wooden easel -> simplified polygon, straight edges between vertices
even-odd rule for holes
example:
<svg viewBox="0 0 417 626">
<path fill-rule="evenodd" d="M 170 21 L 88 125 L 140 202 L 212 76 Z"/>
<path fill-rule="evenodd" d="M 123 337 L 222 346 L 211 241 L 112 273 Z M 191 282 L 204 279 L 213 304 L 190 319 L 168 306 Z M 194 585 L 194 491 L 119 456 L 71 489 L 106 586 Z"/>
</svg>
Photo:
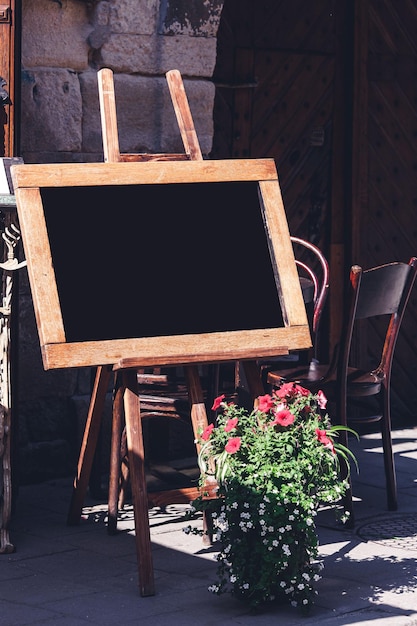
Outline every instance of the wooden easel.
<svg viewBox="0 0 417 626">
<path fill-rule="evenodd" d="M 112 440 L 117 446 L 120 439 L 123 415 L 125 419 L 129 459 L 129 469 L 133 499 L 140 592 L 143 597 L 155 594 L 149 525 L 143 441 L 137 371 L 142 364 L 131 359 L 123 359 L 112 366 L 98 366 L 83 438 L 68 517 L 68 524 L 78 524 L 87 489 L 104 409 L 104 403 L 112 372 L 117 373 L 118 381 L 113 403 Z M 126 162 L 156 160 L 203 160 L 202 155 L 181 76 L 177 70 L 168 71 L 166 77 L 185 151 L 179 154 L 121 154 L 119 147 L 113 77 L 111 70 L 104 68 L 98 72 L 99 93 L 102 121 L 104 154 L 105 162 Z M 208 423 L 199 373 L 197 365 L 184 365 L 191 410 L 191 419 L 195 438 Z M 109 495 L 109 525 L 114 528 L 117 520 L 117 501 L 119 466 L 119 456 L 116 449 L 112 447 L 111 457 Z M 261 395 L 264 391 L 256 362 L 247 360 L 243 365 L 246 378 L 253 396 Z M 198 495 L 198 489 L 182 489 L 180 495 L 190 501 Z"/>
<path fill-rule="evenodd" d="M 124 413 L 133 501 L 140 594 L 145 597 L 155 593 L 150 537 L 138 377 L 139 368 L 161 366 L 184 366 L 191 407 L 191 419 L 195 435 L 208 423 L 197 366 L 241 361 L 252 398 L 264 393 L 256 359 L 274 357 L 312 345 L 275 164 L 272 159 L 203 161 L 179 72 L 169 72 L 167 78 L 186 154 L 173 160 L 172 155 L 137 156 L 120 155 L 117 138 L 110 132 L 112 153 L 120 162 L 85 164 L 16 165 L 12 170 L 19 219 L 45 369 L 98 366 L 83 439 L 67 523 L 79 521 L 91 469 L 111 374 L 116 372 L 118 380 L 113 405 L 113 423 L 120 422 Z M 131 299 L 131 286 L 136 282 L 138 269 L 146 264 L 156 248 L 167 265 L 180 250 L 191 250 L 199 261 L 200 281 L 191 280 L 181 286 L 177 317 L 158 318 Z M 103 221 L 103 213 L 112 211 L 116 201 L 127 220 L 124 250 L 118 248 L 117 266 L 109 253 L 119 233 Z M 215 292 L 221 279 L 225 284 L 240 285 L 222 307 L 201 297 L 201 285 Z M 228 238 L 228 246 L 219 259 L 210 253 L 221 221 Z M 103 98 L 108 97 L 104 114 L 110 128 L 117 129 L 113 92 L 103 88 Z M 147 285 L 151 302 L 165 304 L 155 286 L 157 276 L 151 271 Z M 116 306 L 109 306 L 108 287 L 101 279 L 113 271 Z M 72 213 L 55 210 L 64 202 L 72 202 L 84 224 L 82 231 Z M 200 220 L 191 219 L 186 233 L 180 225 L 194 215 L 196 205 L 204 207 Z M 261 309 L 252 296 L 260 286 L 264 305 Z M 73 301 L 82 294 L 84 311 L 74 310 Z M 172 220 L 171 202 L 174 196 L 180 213 Z M 140 210 L 157 202 L 163 213 Z M 245 224 L 236 238 L 236 223 Z M 236 275 L 236 260 L 245 270 Z M 142 245 L 137 246 L 137 233 L 142 233 Z M 77 255 L 73 250 L 73 240 L 78 241 Z"/>
</svg>

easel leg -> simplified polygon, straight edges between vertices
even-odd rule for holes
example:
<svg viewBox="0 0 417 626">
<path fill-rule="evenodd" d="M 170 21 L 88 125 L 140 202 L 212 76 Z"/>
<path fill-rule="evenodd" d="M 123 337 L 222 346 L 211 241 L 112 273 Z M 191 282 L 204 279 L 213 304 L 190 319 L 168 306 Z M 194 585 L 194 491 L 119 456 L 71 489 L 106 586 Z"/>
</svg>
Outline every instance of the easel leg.
<svg viewBox="0 0 417 626">
<path fill-rule="evenodd" d="M 203 393 L 201 385 L 201 382 L 197 366 L 189 365 L 184 368 L 186 377 L 188 392 L 191 408 L 191 418 L 195 440 L 197 437 L 199 432 L 205 428 L 208 424 L 206 409 L 204 402 Z"/>
<path fill-rule="evenodd" d="M 91 398 L 78 464 L 77 475 L 74 481 L 73 490 L 67 521 L 67 525 L 75 525 L 79 523 L 83 505 L 88 486 L 94 454 L 96 447 L 103 415 L 105 398 L 108 388 L 111 372 L 111 366 L 98 366 L 96 376 Z"/>
<path fill-rule="evenodd" d="M 191 418 L 194 436 L 197 441 L 198 434 L 208 425 L 208 420 L 207 415 L 200 378 L 197 366 L 185 366 L 185 372 L 189 397 L 191 408 Z M 212 541 L 213 531 L 211 520 L 204 514 L 203 523 L 203 545 L 211 545 Z M 197 454 L 199 450 L 199 446 L 197 444 Z"/>
<path fill-rule="evenodd" d="M 252 401 L 256 399 L 258 396 L 266 394 L 263 386 L 260 368 L 259 367 L 256 361 L 250 360 L 252 361 L 241 361 L 238 365 L 243 371 L 246 381 L 246 382 Z"/>
<path fill-rule="evenodd" d="M 136 370 L 123 370 L 124 403 L 128 451 L 135 524 L 137 559 L 138 563 L 140 596 L 150 596 L 155 594 L 153 564 L 151 549 L 146 481 L 144 457 L 144 449 L 140 411 L 140 404 Z"/>
</svg>

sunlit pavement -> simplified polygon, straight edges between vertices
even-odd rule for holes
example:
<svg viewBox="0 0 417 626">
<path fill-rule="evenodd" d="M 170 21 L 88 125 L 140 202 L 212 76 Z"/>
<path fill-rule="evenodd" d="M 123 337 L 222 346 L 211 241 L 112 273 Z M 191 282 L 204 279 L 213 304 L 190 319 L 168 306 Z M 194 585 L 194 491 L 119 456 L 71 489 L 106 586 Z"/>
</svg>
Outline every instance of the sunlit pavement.
<svg viewBox="0 0 417 626">
<path fill-rule="evenodd" d="M 149 511 L 155 574 L 156 596 L 143 598 L 139 596 L 132 507 L 127 506 L 120 516 L 117 536 L 108 536 L 106 525 L 106 502 L 87 501 L 79 526 L 67 527 L 66 519 L 71 493 L 71 478 L 20 488 L 10 534 L 17 552 L 0 556 L 0 626 L 35 624 L 59 626 L 74 626 L 82 624 L 160 626 L 171 624 L 209 626 L 222 623 L 241 625 L 298 624 L 411 626 L 417 623 L 417 427 L 393 432 L 399 494 L 399 510 L 389 513 L 386 508 L 383 462 L 380 437 L 374 434 L 362 436 L 359 443 L 352 440 L 351 445 L 357 456 L 360 469 L 359 475 L 353 470 L 356 523 L 355 530 L 348 530 L 337 523 L 332 509 L 319 511 L 317 522 L 324 567 L 315 605 L 307 617 L 292 607 L 271 605 L 263 613 L 251 614 L 241 603 L 229 596 L 214 597 L 206 588 L 216 580 L 216 546 L 205 548 L 200 537 L 183 533 L 185 505 L 172 505 L 163 512 L 156 508 Z"/>
</svg>

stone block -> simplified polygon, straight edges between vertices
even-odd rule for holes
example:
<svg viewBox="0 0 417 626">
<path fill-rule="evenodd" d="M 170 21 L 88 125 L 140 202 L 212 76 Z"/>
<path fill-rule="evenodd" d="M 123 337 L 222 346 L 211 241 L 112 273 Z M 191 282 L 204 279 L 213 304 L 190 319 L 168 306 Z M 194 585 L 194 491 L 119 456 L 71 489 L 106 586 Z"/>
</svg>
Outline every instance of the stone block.
<svg viewBox="0 0 417 626">
<path fill-rule="evenodd" d="M 51 370 L 45 371 L 43 367 L 39 341 L 32 301 L 30 293 L 20 292 L 19 299 L 19 338 L 17 350 L 19 383 L 18 387 L 20 404 L 35 402 L 41 397 L 74 395 L 77 386 L 77 369 Z M 20 270 L 23 277 L 27 270 Z"/>
<path fill-rule="evenodd" d="M 139 73 L 147 75 L 162 74 L 171 69 L 178 69 L 184 76 L 203 77 L 210 78 L 213 74 L 216 58 L 216 38 L 190 37 L 181 35 L 175 36 L 150 36 L 131 34 L 113 34 L 101 49 L 101 65 L 110 67 L 117 73 Z"/>
<path fill-rule="evenodd" d="M 41 66 L 59 67 L 64 68 L 70 67 L 77 70 L 85 69 L 88 65 L 88 49 L 87 38 L 93 27 L 88 22 L 86 3 L 64 0 L 60 3 L 49 0 L 23 0 L 22 7 L 22 65 L 27 68 Z"/>
<path fill-rule="evenodd" d="M 111 2 L 110 19 L 111 31 L 118 33 L 128 33 L 145 34 L 149 35 L 156 32 L 160 0 L 141 0 L 140 4 L 137 0 L 119 0 Z"/>
<path fill-rule="evenodd" d="M 22 72 L 21 98 L 22 104 L 21 126 L 22 130 L 22 143 L 21 150 L 24 157 L 26 151 L 43 152 L 41 151 L 68 152 L 81 151 L 81 127 L 82 109 L 81 96 L 78 77 L 75 72 L 61 69 L 38 69 L 32 71 L 26 70 Z"/>
</svg>

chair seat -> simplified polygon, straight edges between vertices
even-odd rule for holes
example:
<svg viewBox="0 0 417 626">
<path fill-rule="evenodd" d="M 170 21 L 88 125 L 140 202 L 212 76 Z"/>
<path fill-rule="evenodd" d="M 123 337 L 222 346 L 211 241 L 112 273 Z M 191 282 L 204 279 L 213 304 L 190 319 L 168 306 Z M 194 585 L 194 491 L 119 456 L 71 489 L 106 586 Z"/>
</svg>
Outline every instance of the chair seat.
<svg viewBox="0 0 417 626">
<path fill-rule="evenodd" d="M 267 380 L 268 384 L 274 386 L 278 386 L 286 381 L 296 382 L 307 387 L 311 390 L 320 389 L 326 378 L 329 369 L 329 365 L 321 364 L 313 360 L 310 364 L 296 368 L 286 369 L 271 371 L 268 373 Z"/>
</svg>

